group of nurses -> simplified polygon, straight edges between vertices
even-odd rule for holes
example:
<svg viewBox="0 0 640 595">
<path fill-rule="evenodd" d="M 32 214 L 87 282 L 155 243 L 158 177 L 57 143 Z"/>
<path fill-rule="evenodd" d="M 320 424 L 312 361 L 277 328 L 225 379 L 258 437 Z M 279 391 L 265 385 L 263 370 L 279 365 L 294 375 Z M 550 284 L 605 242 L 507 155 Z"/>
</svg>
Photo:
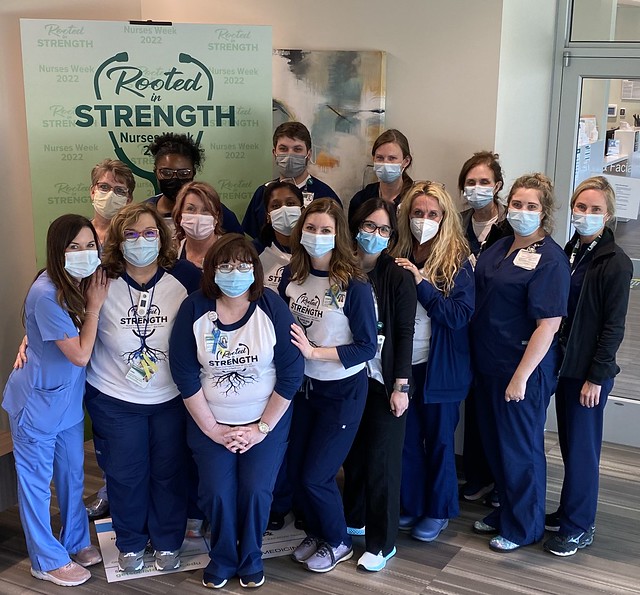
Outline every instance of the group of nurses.
<svg viewBox="0 0 640 595">
<path fill-rule="evenodd" d="M 100 262 L 98 255 L 98 237 L 90 221 L 81 216 L 68 214 L 60 217 L 51 224 L 47 236 L 47 263 L 30 288 L 24 306 L 26 328 L 29 339 L 29 364 L 14 369 L 5 386 L 2 405 L 9 415 L 18 483 L 19 508 L 33 576 L 63 586 L 75 586 L 85 582 L 92 576 L 86 567 L 101 562 L 100 552 L 90 543 L 88 521 L 82 499 L 84 448 L 83 398 L 86 366 L 95 342 L 101 309 L 107 296 L 109 281 L 102 271 L 95 272 Z M 52 478 L 55 484 L 63 528 L 59 540 L 52 534 L 50 508 Z"/>
<path fill-rule="evenodd" d="M 541 173 L 518 177 L 509 193 L 507 219 L 514 231 L 514 236 L 501 239 L 481 254 L 476 266 L 476 308 L 471 323 L 471 338 L 477 413 L 482 440 L 497 487 L 501 505 L 481 521 L 475 521 L 474 532 L 495 535 L 488 545 L 497 551 L 506 552 L 540 540 L 544 533 L 545 515 L 546 463 L 544 449 L 544 427 L 549 400 L 555 389 L 559 361 L 556 334 L 567 311 L 570 274 L 568 261 L 560 246 L 550 237 L 554 199 L 551 181 Z"/>
</svg>

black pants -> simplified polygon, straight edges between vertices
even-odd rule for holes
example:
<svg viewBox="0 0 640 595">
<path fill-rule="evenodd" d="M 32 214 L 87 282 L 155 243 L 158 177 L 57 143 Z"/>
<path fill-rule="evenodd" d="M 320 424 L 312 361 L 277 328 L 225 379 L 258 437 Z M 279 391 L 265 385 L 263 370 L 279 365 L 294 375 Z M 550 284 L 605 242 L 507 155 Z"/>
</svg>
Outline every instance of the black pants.
<svg viewBox="0 0 640 595">
<path fill-rule="evenodd" d="M 493 483 L 494 481 L 484 450 L 480 434 L 479 425 L 476 407 L 476 396 L 472 387 L 465 402 L 464 436 L 463 457 L 463 469 L 466 482 L 483 487 Z"/>
<path fill-rule="evenodd" d="M 343 466 L 345 475 L 343 498 L 347 525 L 351 527 L 361 527 L 366 525 L 366 550 L 374 554 L 382 551 L 383 555 L 389 554 L 394 546 L 398 530 L 400 507 L 400 490 L 402 470 L 402 454 L 407 413 L 398 418 L 391 413 L 389 399 L 383 385 L 370 378 L 366 404 L 362 420 L 352 448 Z"/>
</svg>

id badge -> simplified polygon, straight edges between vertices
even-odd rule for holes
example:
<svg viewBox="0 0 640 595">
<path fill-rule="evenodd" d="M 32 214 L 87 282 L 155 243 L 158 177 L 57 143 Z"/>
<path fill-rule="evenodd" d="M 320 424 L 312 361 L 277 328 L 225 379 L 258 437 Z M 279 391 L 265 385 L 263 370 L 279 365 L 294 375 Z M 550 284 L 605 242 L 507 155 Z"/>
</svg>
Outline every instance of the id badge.
<svg viewBox="0 0 640 595">
<path fill-rule="evenodd" d="M 228 337 L 222 333 L 219 329 L 217 329 L 211 333 L 205 333 L 204 338 L 205 348 L 206 352 L 214 354 L 221 350 L 223 351 L 227 349 L 228 341 Z"/>
<path fill-rule="evenodd" d="M 126 374 L 125 378 L 137 386 L 145 388 L 152 379 L 158 369 L 157 361 L 153 357 L 146 353 L 145 354 L 137 358 L 131 366 Z"/>
<path fill-rule="evenodd" d="M 303 207 L 308 207 L 314 199 L 314 193 L 312 192 L 303 191 L 302 193 L 303 197 Z"/>
<path fill-rule="evenodd" d="M 377 344 L 376 357 L 380 359 L 382 350 L 385 340 L 385 335 L 379 335 L 381 334 L 377 335 Z"/>
<path fill-rule="evenodd" d="M 514 265 L 525 270 L 534 270 L 537 266 L 541 258 L 541 254 L 533 252 L 529 252 L 521 248 L 516 256 L 513 261 Z"/>
</svg>

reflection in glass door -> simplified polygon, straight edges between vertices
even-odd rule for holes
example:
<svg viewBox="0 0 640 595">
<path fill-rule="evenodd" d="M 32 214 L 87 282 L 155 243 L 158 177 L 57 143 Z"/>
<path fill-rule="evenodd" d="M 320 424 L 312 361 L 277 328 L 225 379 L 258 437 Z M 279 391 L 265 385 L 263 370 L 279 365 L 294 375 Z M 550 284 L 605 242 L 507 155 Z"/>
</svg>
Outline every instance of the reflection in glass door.
<svg viewBox="0 0 640 595">
<path fill-rule="evenodd" d="M 576 154 L 571 191 L 585 178 L 595 175 L 604 175 L 616 191 L 616 222 L 614 230 L 616 239 L 634 263 L 634 272 L 625 339 L 618 354 L 618 362 L 622 370 L 616 381 L 613 395 L 640 400 L 640 296 L 640 80 L 616 78 L 583 78 L 581 86 L 580 109 L 577 125 Z M 631 92 L 637 83 L 637 95 Z"/>
</svg>

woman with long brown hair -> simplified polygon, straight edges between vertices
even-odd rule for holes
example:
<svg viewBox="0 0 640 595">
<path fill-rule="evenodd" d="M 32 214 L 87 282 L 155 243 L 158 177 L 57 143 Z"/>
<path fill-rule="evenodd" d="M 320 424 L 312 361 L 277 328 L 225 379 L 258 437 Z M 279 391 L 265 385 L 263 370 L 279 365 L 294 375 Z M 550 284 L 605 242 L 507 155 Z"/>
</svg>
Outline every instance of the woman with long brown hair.
<svg viewBox="0 0 640 595">
<path fill-rule="evenodd" d="M 82 501 L 84 421 L 82 401 L 85 381 L 85 367 L 93 350 L 101 309 L 107 294 L 108 280 L 102 271 L 95 272 L 100 263 L 98 255 L 98 237 L 90 221 L 83 216 L 67 214 L 55 219 L 47 232 L 47 268 L 40 272 L 30 289 L 24 304 L 25 325 L 29 341 L 29 364 L 13 371 L 5 387 L 2 405 L 9 415 L 19 489 L 19 506 L 33 577 L 63 586 L 75 586 L 85 582 L 92 576 L 84 567 L 98 563 L 102 559 L 97 549 L 90 544 L 87 515 Z M 49 506 L 51 494 L 49 485 L 53 477 L 63 526 L 59 541 L 52 533 Z"/>
<path fill-rule="evenodd" d="M 279 289 L 282 296 L 287 302 L 296 322 L 292 327 L 292 340 L 305 357 L 305 382 L 302 394 L 298 394 L 294 403 L 289 459 L 290 477 L 294 490 L 294 509 L 302 513 L 307 536 L 293 553 L 294 560 L 303 563 L 307 569 L 316 572 L 329 572 L 340 562 L 352 557 L 351 537 L 348 533 L 340 494 L 335 477 L 351 447 L 366 403 L 367 385 L 366 362 L 376 354 L 376 321 L 372 290 L 358 263 L 342 208 L 333 199 L 316 199 L 305 209 L 292 234 L 292 258 L 289 266 L 285 268 Z"/>
</svg>

